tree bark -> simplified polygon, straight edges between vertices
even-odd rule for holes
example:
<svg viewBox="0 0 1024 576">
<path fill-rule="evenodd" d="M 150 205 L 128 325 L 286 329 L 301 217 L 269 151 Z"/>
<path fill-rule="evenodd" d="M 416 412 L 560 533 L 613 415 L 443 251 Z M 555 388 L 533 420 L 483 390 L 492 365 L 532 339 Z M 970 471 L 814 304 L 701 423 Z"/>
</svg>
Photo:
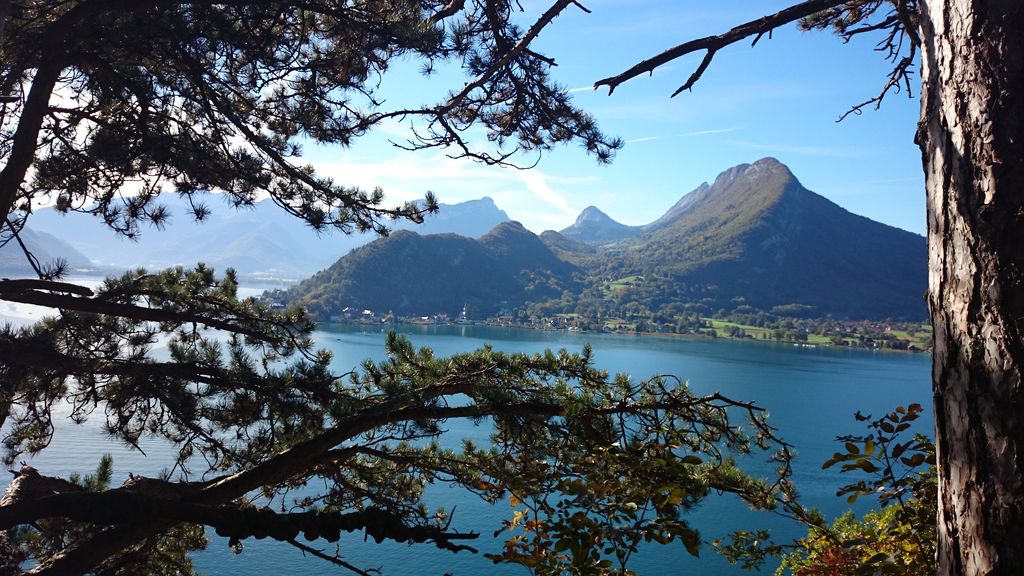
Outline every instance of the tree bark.
<svg viewBox="0 0 1024 576">
<path fill-rule="evenodd" d="M 1022 378 L 1024 367 L 1024 78 L 1024 5 L 1018 0 L 920 0 L 923 87 L 918 142 L 922 150 L 928 200 L 929 300 L 935 333 L 933 375 L 939 472 L 938 561 L 940 575 L 1024 575 L 1024 420 Z"/>
</svg>

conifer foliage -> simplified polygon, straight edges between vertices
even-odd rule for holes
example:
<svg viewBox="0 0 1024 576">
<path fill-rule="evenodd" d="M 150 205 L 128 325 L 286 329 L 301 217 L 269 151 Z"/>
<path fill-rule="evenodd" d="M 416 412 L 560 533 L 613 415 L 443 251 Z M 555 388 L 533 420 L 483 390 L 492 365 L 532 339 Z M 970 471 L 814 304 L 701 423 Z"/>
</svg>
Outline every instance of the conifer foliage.
<svg viewBox="0 0 1024 576">
<path fill-rule="evenodd" d="M 442 359 L 395 336 L 388 338 L 386 360 L 340 375 L 311 341 L 312 325 L 301 310 L 276 311 L 253 299 L 239 299 L 235 276 L 200 266 L 159 271 L 136 270 L 92 288 L 61 280 L 61 263 L 40 262 L 24 250 L 38 278 L 0 281 L 0 300 L 49 308 L 53 314 L 34 326 L 0 328 L 0 415 L 7 464 L 46 449 L 54 435 L 87 419 L 99 420 L 111 435 L 133 446 L 153 435 L 174 445 L 178 461 L 158 479 L 135 474 L 122 486 L 111 486 L 113 463 L 103 460 L 93 476 L 62 478 L 22 465 L 0 501 L 0 557 L 4 574 L 192 574 L 187 552 L 205 545 L 204 529 L 215 531 L 239 549 L 251 538 L 272 538 L 360 575 L 367 571 L 322 546 L 348 532 L 459 551 L 469 549 L 477 535 L 459 530 L 458 519 L 427 511 L 422 492 L 429 483 L 448 482 L 494 502 L 511 494 L 544 518 L 526 525 L 534 537 L 525 544 L 518 532 L 491 558 L 557 573 L 626 573 L 628 557 L 641 541 L 681 542 L 695 552 L 699 534 L 682 515 L 713 489 L 739 494 L 758 506 L 771 506 L 788 488 L 788 453 L 755 407 L 716 396 L 697 397 L 683 384 L 659 377 L 640 382 L 603 373 L 583 354 L 504 355 L 489 349 Z M 23 246 L 19 233 L 38 201 L 93 214 L 118 234 L 135 238 L 144 224 L 160 225 L 168 218 L 160 194 L 186 197 L 197 220 L 206 217 L 205 195 L 219 191 L 241 208 L 264 196 L 315 228 L 385 232 L 390 218 L 420 219 L 436 202 L 387 207 L 381 192 L 356 189 L 321 175 L 300 160 L 302 142 L 344 145 L 388 121 L 412 122 L 416 135 L 404 148 L 436 148 L 488 163 L 518 162 L 561 142 L 578 142 L 603 163 L 618 149 L 546 74 L 554 60 L 530 50 L 529 43 L 573 0 L 557 0 L 527 27 L 513 23 L 518 4 L 504 0 L 283 1 L 279 0 L 8 0 L 0 2 L 0 211 L 4 241 Z M 415 58 L 427 73 L 436 67 L 461 68 L 467 79 L 440 101 L 392 110 L 377 92 L 395 58 Z M 493 445 L 443 449 L 436 441 L 448 420 L 462 418 L 488 421 L 494 428 Z M 779 479 L 758 483 L 736 472 L 727 451 L 767 451 L 780 461 Z M 473 126 L 486 130 L 488 149 L 478 148 L 465 134 Z M 729 420 L 730 415 L 750 417 L 744 430 Z M 516 529 L 519 508 L 505 528 Z"/>
</svg>

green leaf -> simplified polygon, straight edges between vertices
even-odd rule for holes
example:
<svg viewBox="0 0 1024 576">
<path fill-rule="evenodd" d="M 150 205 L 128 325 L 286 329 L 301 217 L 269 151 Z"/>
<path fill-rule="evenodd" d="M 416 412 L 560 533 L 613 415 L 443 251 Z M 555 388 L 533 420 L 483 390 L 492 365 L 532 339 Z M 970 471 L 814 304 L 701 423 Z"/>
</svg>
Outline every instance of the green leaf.
<svg viewBox="0 0 1024 576">
<path fill-rule="evenodd" d="M 890 556 L 883 552 L 879 552 L 866 559 L 864 562 L 868 564 L 872 564 L 882 562 L 890 558 Z"/>
<path fill-rule="evenodd" d="M 892 454 L 892 458 L 899 458 L 909 447 L 912 442 L 908 442 L 900 444 L 896 444 L 893 449 Z"/>
<path fill-rule="evenodd" d="M 919 453 L 913 455 L 910 459 L 909 465 L 913 467 L 918 466 L 926 461 L 926 457 L 923 453 Z"/>
<path fill-rule="evenodd" d="M 692 530 L 686 530 L 681 534 L 681 539 L 687 551 L 694 557 L 699 557 L 699 549 L 700 541 L 698 533 Z"/>
</svg>

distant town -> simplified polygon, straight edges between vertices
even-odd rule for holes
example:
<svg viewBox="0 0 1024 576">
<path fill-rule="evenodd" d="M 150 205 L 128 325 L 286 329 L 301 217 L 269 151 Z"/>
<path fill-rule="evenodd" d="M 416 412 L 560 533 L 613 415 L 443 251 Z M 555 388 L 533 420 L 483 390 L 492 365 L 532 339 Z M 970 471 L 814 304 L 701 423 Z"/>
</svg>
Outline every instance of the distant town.
<svg viewBox="0 0 1024 576">
<path fill-rule="evenodd" d="M 535 315 L 522 310 L 503 310 L 494 316 L 478 319 L 469 319 L 465 306 L 460 314 L 453 316 L 445 313 L 416 316 L 398 316 L 391 312 L 378 313 L 372 310 L 347 307 L 329 318 L 330 323 L 374 325 L 406 324 L 435 325 L 475 324 L 514 328 L 579 332 L 679 336 L 787 343 L 809 347 L 826 346 L 919 352 L 931 351 L 932 331 L 927 323 L 886 321 L 790 318 L 761 313 L 745 315 L 719 316 L 683 315 L 674 319 L 658 318 L 585 318 L 577 314 Z"/>
</svg>

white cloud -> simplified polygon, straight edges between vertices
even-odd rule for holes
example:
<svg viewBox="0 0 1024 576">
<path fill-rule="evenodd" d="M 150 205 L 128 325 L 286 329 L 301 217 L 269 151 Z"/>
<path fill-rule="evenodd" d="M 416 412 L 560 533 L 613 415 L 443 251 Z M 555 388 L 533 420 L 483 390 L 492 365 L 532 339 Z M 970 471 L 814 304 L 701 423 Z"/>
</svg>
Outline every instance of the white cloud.
<svg viewBox="0 0 1024 576">
<path fill-rule="evenodd" d="M 730 128 L 711 129 L 666 135 L 649 136 L 641 137 L 625 140 L 626 144 L 637 143 L 675 138 L 697 137 L 701 136 L 735 132 L 743 129 L 734 127 Z"/>
<path fill-rule="evenodd" d="M 370 189 L 379 186 L 384 190 L 386 203 L 393 204 L 422 198 L 427 191 L 434 191 L 443 203 L 456 203 L 488 196 L 513 219 L 536 232 L 547 229 L 564 227 L 576 217 L 578 211 L 566 198 L 560 187 L 592 183 L 599 178 L 593 177 L 550 177 L 537 168 L 522 170 L 489 166 L 466 159 L 453 159 L 442 153 L 431 153 L 427 151 L 413 153 L 397 150 L 389 156 L 379 161 L 358 160 L 352 155 L 346 154 L 334 162 L 315 161 L 311 162 L 320 175 L 331 177 L 341 184 Z"/>
<path fill-rule="evenodd" d="M 760 143 L 744 141 L 731 141 L 730 144 L 747 149 L 761 151 L 773 154 L 788 154 L 819 157 L 842 158 L 850 158 L 868 156 L 867 151 L 857 148 L 834 146 L 794 145 L 771 143 Z"/>
<path fill-rule="evenodd" d="M 734 132 L 742 130 L 742 128 L 736 127 L 731 128 L 709 129 L 684 133 L 679 135 L 680 136 L 685 137 L 700 136 Z"/>
<path fill-rule="evenodd" d="M 641 137 L 625 140 L 625 143 L 630 144 L 661 140 L 670 138 L 673 136 L 649 136 L 645 137 Z"/>
<path fill-rule="evenodd" d="M 560 211 L 563 215 L 575 218 L 579 211 L 568 203 L 562 195 L 550 186 L 544 174 L 535 169 L 524 171 L 518 171 L 518 175 L 527 188 L 536 196 L 548 204 Z"/>
</svg>

